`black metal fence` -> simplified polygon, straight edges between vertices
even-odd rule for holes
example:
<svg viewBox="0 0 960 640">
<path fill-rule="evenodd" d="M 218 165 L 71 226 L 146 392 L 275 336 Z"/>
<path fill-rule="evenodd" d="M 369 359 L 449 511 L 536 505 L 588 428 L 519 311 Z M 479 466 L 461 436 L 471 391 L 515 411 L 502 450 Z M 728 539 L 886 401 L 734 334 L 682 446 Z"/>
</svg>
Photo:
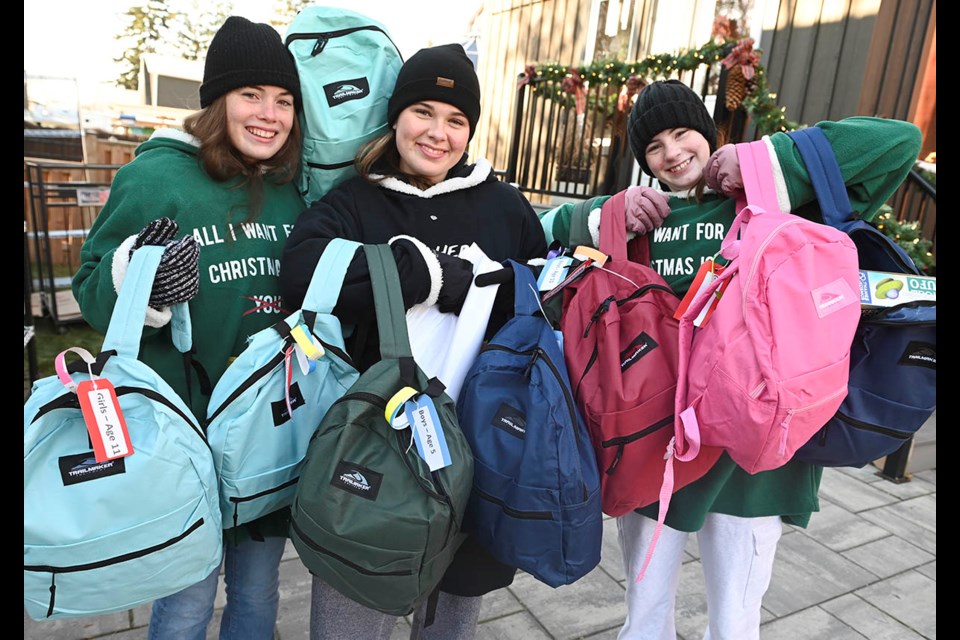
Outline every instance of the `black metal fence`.
<svg viewBox="0 0 960 640">
<path fill-rule="evenodd" d="M 507 167 L 503 174 L 504 180 L 515 184 L 528 196 L 584 198 L 618 191 L 634 183 L 635 161 L 626 137 L 628 114 L 631 102 L 622 85 L 602 82 L 589 83 L 580 101 L 563 88 L 561 81 L 535 77 L 527 82 L 519 82 L 514 112 L 513 129 Z M 719 63 L 704 64 L 695 71 L 683 72 L 679 78 L 705 98 L 715 95 L 714 119 L 725 133 L 727 142 L 742 142 L 746 126 L 746 116 L 742 109 L 732 112 L 726 108 L 724 97 L 726 70 Z M 641 174 L 639 184 L 647 184 L 653 179 Z"/>
</svg>

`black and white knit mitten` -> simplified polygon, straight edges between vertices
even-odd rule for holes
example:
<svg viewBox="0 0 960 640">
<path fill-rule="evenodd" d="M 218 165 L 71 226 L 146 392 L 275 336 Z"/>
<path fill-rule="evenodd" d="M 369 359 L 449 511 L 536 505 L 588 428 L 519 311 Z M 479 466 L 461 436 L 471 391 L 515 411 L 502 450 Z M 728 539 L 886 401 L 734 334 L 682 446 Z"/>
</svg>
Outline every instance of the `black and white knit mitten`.
<svg viewBox="0 0 960 640">
<path fill-rule="evenodd" d="M 150 245 L 163 246 L 175 238 L 179 230 L 178 224 L 173 220 L 167 217 L 162 217 L 149 222 L 137 236 L 129 252 L 131 257 L 134 251 L 145 245 Z"/>
<path fill-rule="evenodd" d="M 149 301 L 150 307 L 159 308 L 189 301 L 199 292 L 199 246 L 194 237 L 188 235 L 177 241 L 168 241 L 156 273 Z"/>
</svg>

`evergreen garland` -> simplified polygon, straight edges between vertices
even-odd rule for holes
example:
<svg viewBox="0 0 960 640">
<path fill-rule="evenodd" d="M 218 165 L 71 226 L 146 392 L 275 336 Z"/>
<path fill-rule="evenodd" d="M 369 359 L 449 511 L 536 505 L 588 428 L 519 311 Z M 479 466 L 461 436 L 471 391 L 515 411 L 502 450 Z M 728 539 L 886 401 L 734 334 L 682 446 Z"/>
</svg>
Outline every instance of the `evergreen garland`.
<svg viewBox="0 0 960 640">
<path fill-rule="evenodd" d="M 562 101 L 569 106 L 574 105 L 576 92 L 583 92 L 584 84 L 603 83 L 609 86 L 606 97 L 588 96 L 586 103 L 587 108 L 600 110 L 608 114 L 616 107 L 617 96 L 622 87 L 639 84 L 638 79 L 649 81 L 670 78 L 681 72 L 697 70 L 703 64 L 711 65 L 722 61 L 734 40 L 711 41 L 697 49 L 681 51 L 677 54 L 651 54 L 641 60 L 630 62 L 613 59 L 599 60 L 580 67 L 573 67 L 555 62 L 527 65 L 525 75 L 521 77 L 521 84 L 537 80 L 532 86 L 533 90 L 545 92 L 548 98 Z M 750 88 L 741 105 L 762 135 L 798 129 L 800 125 L 787 119 L 784 107 L 777 106 L 775 94 L 769 91 L 764 66 L 757 64 L 755 74 L 750 83 Z"/>
</svg>

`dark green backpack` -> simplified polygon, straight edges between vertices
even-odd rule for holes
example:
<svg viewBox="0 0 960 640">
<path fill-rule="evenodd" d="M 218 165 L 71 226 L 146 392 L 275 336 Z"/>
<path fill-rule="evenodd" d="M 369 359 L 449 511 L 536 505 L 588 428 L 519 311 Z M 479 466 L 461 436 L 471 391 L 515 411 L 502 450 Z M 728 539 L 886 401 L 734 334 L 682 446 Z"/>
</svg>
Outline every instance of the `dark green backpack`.
<svg viewBox="0 0 960 640">
<path fill-rule="evenodd" d="M 437 587 L 464 537 L 459 530 L 472 487 L 473 457 L 458 424 L 455 405 L 435 378 L 429 381 L 413 360 L 408 339 L 399 279 L 392 253 L 387 245 L 366 246 L 365 250 L 373 288 L 380 340 L 381 360 L 366 370 L 341 399 L 331 406 L 309 444 L 292 511 L 291 537 L 300 558 L 309 570 L 344 595 L 368 607 L 393 615 L 407 615 Z M 386 410 L 402 406 L 404 398 L 422 401 L 424 396 L 431 397 L 445 437 L 451 463 L 432 472 L 412 441 L 412 427 L 393 428 Z"/>
</svg>

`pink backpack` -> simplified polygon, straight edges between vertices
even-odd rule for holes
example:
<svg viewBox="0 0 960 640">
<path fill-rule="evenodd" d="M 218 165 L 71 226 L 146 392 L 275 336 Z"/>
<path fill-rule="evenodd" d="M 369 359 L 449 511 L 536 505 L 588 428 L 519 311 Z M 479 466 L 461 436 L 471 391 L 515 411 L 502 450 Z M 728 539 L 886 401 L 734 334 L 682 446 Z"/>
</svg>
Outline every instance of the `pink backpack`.
<svg viewBox="0 0 960 640">
<path fill-rule="evenodd" d="M 695 298 L 681 319 L 679 373 L 676 406 L 679 434 L 675 452 L 679 461 L 695 458 L 701 446 L 722 446 L 739 466 L 751 474 L 780 467 L 832 417 L 847 394 L 851 344 L 860 318 L 857 250 L 848 236 L 839 230 L 779 211 L 768 152 L 764 141 L 736 145 L 748 204 L 742 208 L 722 243 L 721 256 L 731 261 L 721 275 Z M 708 322 L 694 330 L 693 321 L 723 281 L 730 281 Z"/>
</svg>

